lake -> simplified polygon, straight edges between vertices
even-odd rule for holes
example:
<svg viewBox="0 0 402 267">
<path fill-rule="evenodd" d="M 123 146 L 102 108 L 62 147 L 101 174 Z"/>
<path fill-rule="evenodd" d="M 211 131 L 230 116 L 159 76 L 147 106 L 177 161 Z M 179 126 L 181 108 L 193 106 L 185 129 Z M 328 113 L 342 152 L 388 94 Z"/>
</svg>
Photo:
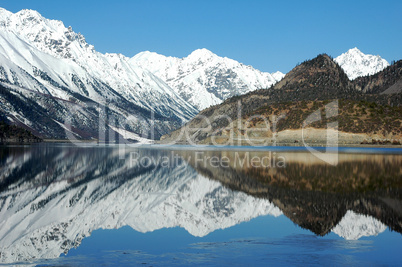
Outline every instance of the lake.
<svg viewBox="0 0 402 267">
<path fill-rule="evenodd" d="M 144 146 L 136 147 L 55 144 L 38 144 L 22 146 L 0 146 L 0 264 L 14 264 L 48 266 L 85 265 L 133 265 L 150 266 L 175 265 L 180 266 L 195 265 L 351 265 L 402 265 L 402 149 L 342 148 L 324 153 L 325 149 L 316 148 L 315 153 L 299 147 L 233 148 Z"/>
</svg>

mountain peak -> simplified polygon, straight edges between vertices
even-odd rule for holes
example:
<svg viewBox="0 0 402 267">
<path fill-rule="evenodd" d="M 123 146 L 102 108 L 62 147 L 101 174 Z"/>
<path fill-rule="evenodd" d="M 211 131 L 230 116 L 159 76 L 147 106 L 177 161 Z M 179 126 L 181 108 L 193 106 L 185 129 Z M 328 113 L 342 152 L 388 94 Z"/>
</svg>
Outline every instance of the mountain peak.
<svg viewBox="0 0 402 267">
<path fill-rule="evenodd" d="M 147 51 L 143 51 L 133 56 L 132 58 L 135 62 L 135 60 L 142 61 L 149 61 L 150 59 L 157 58 L 162 58 L 166 57 L 155 52 Z"/>
<path fill-rule="evenodd" d="M 331 57 L 326 54 L 321 54 L 310 60 L 304 62 L 293 69 L 279 82 L 274 87 L 274 89 L 279 89 L 286 88 L 286 90 L 294 91 L 296 92 L 306 90 L 313 90 L 317 92 L 316 94 L 320 98 L 324 97 L 335 96 L 340 88 L 349 88 L 349 81 L 343 70 L 334 61 Z"/>
<path fill-rule="evenodd" d="M 17 24 L 21 23 L 22 26 L 26 27 L 29 23 L 31 28 L 34 25 L 43 24 L 48 19 L 46 19 L 38 12 L 34 10 L 28 9 L 24 9 L 22 10 L 15 13 L 16 14 L 11 13 L 9 17 L 13 17 L 12 21 Z"/>
<path fill-rule="evenodd" d="M 334 60 L 343 68 L 345 72 L 351 80 L 355 79 L 358 77 L 360 77 L 374 74 L 386 68 L 390 64 L 386 60 L 377 55 L 378 56 L 363 53 L 356 47 L 355 47 L 342 54 L 336 58 Z"/>
<path fill-rule="evenodd" d="M 23 9 L 15 13 L 13 13 L 3 8 L 0 8 L 0 19 L 3 20 L 0 26 L 4 27 L 17 33 L 20 35 L 33 35 L 37 31 L 45 31 L 50 29 L 54 32 L 57 32 L 59 30 L 67 30 L 62 22 L 58 20 L 54 20 L 48 19 L 42 16 L 38 11 L 29 9 Z"/>
<path fill-rule="evenodd" d="M 364 54 L 360 51 L 362 50 L 360 50 L 356 47 L 349 49 L 346 53 L 350 54 L 353 53 Z"/>
<path fill-rule="evenodd" d="M 144 51 L 140 52 L 136 55 L 134 56 L 142 56 L 153 55 L 158 54 L 156 52 L 152 52 L 147 50 L 148 51 Z"/>
<path fill-rule="evenodd" d="M 316 62 L 314 61 L 318 62 L 320 61 L 327 62 L 331 62 L 333 61 L 331 57 L 328 54 L 324 53 L 322 54 L 320 54 L 316 57 L 311 60 L 310 61 L 312 62 Z M 305 63 L 308 62 L 309 62 L 309 61 L 305 61 Z"/>
<path fill-rule="evenodd" d="M 207 59 L 213 57 L 214 57 L 218 56 L 209 50 L 205 48 L 201 48 L 203 49 L 198 49 L 193 51 L 187 58 L 190 59 Z"/>
<path fill-rule="evenodd" d="M 168 57 L 147 51 L 139 53 L 130 59 L 131 63 L 141 66 L 144 69 L 148 70 L 164 81 L 189 103 L 193 105 L 200 110 L 219 103 L 232 96 L 263 88 L 269 88 L 270 86 L 283 78 L 284 74 L 280 72 L 273 73 L 273 74 L 262 72 L 229 58 L 221 57 L 206 49 L 202 48 L 194 51 L 186 57 L 182 58 L 172 57 Z"/>
<path fill-rule="evenodd" d="M 22 9 L 22 10 L 16 13 L 16 14 L 20 16 L 33 17 L 38 17 L 42 18 L 42 16 L 38 11 L 29 9 Z"/>
<path fill-rule="evenodd" d="M 8 17 L 12 15 L 13 13 L 5 9 L 0 7 L 0 18 Z"/>
<path fill-rule="evenodd" d="M 66 28 L 62 21 L 44 18 L 40 13 L 34 10 L 24 9 L 16 13 L 7 12 L 7 11 L 0 12 L 0 27 L 16 33 L 20 38 L 34 46 L 41 51 L 60 58 L 69 58 L 78 59 L 83 55 L 79 50 L 83 48 L 89 51 L 93 51 L 93 47 L 86 43 L 84 36 L 79 33 L 74 32 L 71 27 Z M 70 45 L 76 40 L 77 44 Z"/>
</svg>

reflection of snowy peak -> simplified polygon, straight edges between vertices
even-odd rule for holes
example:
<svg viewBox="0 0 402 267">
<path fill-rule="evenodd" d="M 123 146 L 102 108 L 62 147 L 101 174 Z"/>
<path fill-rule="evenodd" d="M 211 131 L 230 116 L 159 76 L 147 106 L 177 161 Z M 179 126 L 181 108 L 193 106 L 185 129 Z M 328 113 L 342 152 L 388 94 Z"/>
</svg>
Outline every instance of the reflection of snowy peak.
<svg viewBox="0 0 402 267">
<path fill-rule="evenodd" d="M 354 213 L 354 212 L 349 210 L 342 219 L 337 226 L 332 229 L 332 233 L 333 232 L 347 240 L 356 240 L 364 236 L 375 236 L 383 232 L 387 229 L 387 226 L 382 223 L 376 219 L 372 217 Z"/>
<path fill-rule="evenodd" d="M 142 52 L 133 57 L 130 62 L 141 66 L 149 70 L 154 74 L 166 82 L 182 97 L 200 110 L 219 103 L 228 98 L 236 95 L 243 94 L 256 89 L 267 88 L 283 78 L 284 74 L 280 72 L 276 72 L 271 74 L 262 72 L 231 59 L 219 57 L 207 49 L 199 49 L 194 51 L 188 56 L 182 59 L 171 57 L 167 57 L 151 52 Z"/>
<path fill-rule="evenodd" d="M 75 153 L 71 150 L 52 155 L 54 167 L 51 173 L 37 165 L 30 175 L 34 179 L 28 180 L 23 179 L 9 185 L 7 190 L 0 193 L 0 257 L 2 262 L 11 262 L 38 257 L 56 257 L 81 243 L 82 239 L 96 229 L 117 228 L 127 225 L 140 232 L 146 232 L 158 229 L 178 226 L 184 228 L 193 236 L 204 236 L 217 229 L 226 228 L 261 215 L 271 214 L 278 217 L 282 212 L 267 200 L 254 198 L 243 193 L 232 191 L 224 187 L 218 182 L 207 179 L 199 175 L 190 167 L 183 165 L 170 169 L 153 166 L 147 169 L 142 169 L 135 166 L 129 166 L 129 160 L 119 160 L 118 150 L 110 150 L 93 157 L 90 153 Z M 39 155 L 24 154 L 14 159 L 18 163 L 1 170 L 6 174 L 17 173 L 21 167 L 29 167 Z"/>
<path fill-rule="evenodd" d="M 374 74 L 381 71 L 386 68 L 390 64 L 384 59 L 379 56 L 369 55 L 363 54 L 358 48 L 353 48 L 342 54 L 334 59 L 343 69 L 349 78 L 352 80 L 358 77 L 370 75 Z"/>
</svg>

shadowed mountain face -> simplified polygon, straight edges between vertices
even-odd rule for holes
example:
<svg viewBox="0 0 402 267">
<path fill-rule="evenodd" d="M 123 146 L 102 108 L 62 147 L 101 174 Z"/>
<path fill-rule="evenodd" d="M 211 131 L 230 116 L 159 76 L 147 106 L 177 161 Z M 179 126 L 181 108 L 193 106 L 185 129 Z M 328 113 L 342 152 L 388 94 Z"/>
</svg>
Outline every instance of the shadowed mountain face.
<svg viewBox="0 0 402 267">
<path fill-rule="evenodd" d="M 109 147 L 79 147 L 55 145 L 40 145 L 27 147 L 1 147 L 0 155 L 0 262 L 26 261 L 34 258 L 55 258 L 77 246 L 96 229 L 113 229 L 128 225 L 135 230 L 144 233 L 164 228 L 182 227 L 192 235 L 202 237 L 218 229 L 224 229 L 263 215 L 279 216 L 283 214 L 300 226 L 320 235 L 324 235 L 331 231 L 347 239 L 356 239 L 362 236 L 378 234 L 388 228 L 402 233 L 401 178 L 402 155 L 380 155 L 340 154 L 338 166 L 328 166 L 309 153 L 212 151 L 178 151 Z"/>
<path fill-rule="evenodd" d="M 355 88 L 364 92 L 372 94 L 380 93 L 387 94 L 402 93 L 402 86 L 401 82 L 402 76 L 402 60 L 399 60 L 392 65 L 388 67 L 382 71 L 373 75 L 361 77 L 357 78 L 354 82 Z"/>
<path fill-rule="evenodd" d="M 287 93 L 291 92 L 298 91 L 299 95 L 297 101 L 301 98 L 313 98 L 322 99 L 335 98 L 352 92 L 352 85 L 347 76 L 340 66 L 327 55 L 323 54 L 316 57 L 297 66 L 293 69 L 278 83 L 272 88 L 277 89 L 284 89 Z"/>
</svg>

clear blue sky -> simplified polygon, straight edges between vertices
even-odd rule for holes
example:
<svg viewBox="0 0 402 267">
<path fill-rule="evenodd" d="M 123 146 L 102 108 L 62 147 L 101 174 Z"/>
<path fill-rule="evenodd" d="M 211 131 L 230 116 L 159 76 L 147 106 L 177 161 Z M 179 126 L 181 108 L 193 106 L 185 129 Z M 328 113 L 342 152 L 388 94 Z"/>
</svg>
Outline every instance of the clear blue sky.
<svg viewBox="0 0 402 267">
<path fill-rule="evenodd" d="M 66 26 L 72 26 L 74 31 L 82 33 L 90 44 L 94 45 L 96 50 L 103 52 L 118 52 L 128 56 L 133 56 L 139 52 L 147 50 L 170 56 L 183 57 L 198 48 L 206 48 L 221 56 L 229 57 L 264 71 L 272 72 L 277 70 L 288 72 L 298 63 L 324 52 L 335 57 L 353 47 L 357 47 L 365 53 L 380 55 L 388 61 L 402 59 L 402 1 L 372 1 L 368 0 L 360 1 L 268 1 L 204 0 L 192 1 L 160 0 L 156 1 L 104 0 L 71 0 L 67 1 L 53 0 L 0 0 L 0 6 L 14 12 L 25 8 L 36 10 L 48 18 L 62 20 Z"/>
</svg>

